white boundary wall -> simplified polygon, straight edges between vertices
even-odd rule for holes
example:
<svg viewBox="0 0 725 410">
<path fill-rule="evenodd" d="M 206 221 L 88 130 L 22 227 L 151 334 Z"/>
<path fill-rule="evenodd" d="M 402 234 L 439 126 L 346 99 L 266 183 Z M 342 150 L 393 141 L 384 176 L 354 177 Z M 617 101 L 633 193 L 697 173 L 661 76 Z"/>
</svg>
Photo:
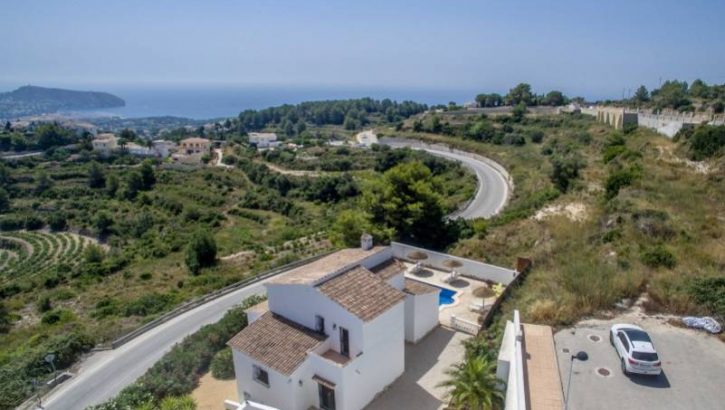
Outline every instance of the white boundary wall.
<svg viewBox="0 0 725 410">
<path fill-rule="evenodd" d="M 414 251 L 419 251 L 429 255 L 427 259 L 421 261 L 422 264 L 439 270 L 450 271 L 443 263 L 448 260 L 456 260 L 463 265 L 454 269 L 465 276 L 481 280 L 489 280 L 503 284 L 508 285 L 519 273 L 514 270 L 501 267 L 450 255 L 396 242 L 391 242 L 391 247 L 393 256 L 399 259 L 409 260 L 407 255 Z"/>
<path fill-rule="evenodd" d="M 518 310 L 514 310 L 513 322 L 509 321 L 507 322 L 498 358 L 497 369 L 497 377 L 505 387 L 505 410 L 523 410 L 527 409 L 524 380 L 523 365 L 524 361 L 522 341 L 523 336 L 519 316 Z"/>
</svg>

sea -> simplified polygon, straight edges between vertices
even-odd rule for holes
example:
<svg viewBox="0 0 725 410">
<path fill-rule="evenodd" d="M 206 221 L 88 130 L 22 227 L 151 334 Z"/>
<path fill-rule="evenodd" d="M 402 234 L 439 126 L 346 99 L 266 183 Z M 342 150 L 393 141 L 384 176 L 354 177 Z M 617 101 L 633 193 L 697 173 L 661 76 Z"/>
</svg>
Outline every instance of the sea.
<svg viewBox="0 0 725 410">
<path fill-rule="evenodd" d="M 460 104 L 474 100 L 477 90 L 460 90 L 408 88 L 358 87 L 242 87 L 238 86 L 222 87 L 158 87 L 102 86 L 88 87 L 76 86 L 71 89 L 103 91 L 111 93 L 125 100 L 126 105 L 122 107 L 66 113 L 81 117 L 114 116 L 125 118 L 136 118 L 170 116 L 199 120 L 225 118 L 236 116 L 242 111 L 248 109 L 259 109 L 286 104 L 295 104 L 306 101 L 331 100 L 369 97 L 377 99 L 387 98 L 397 101 L 409 100 L 430 105 L 447 104 L 452 101 Z"/>
</svg>

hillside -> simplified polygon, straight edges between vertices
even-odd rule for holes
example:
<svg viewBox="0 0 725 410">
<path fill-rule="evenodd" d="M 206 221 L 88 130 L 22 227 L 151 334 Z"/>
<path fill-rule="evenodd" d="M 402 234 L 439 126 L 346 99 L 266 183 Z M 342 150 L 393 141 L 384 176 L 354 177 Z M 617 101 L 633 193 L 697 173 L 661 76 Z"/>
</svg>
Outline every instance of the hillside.
<svg viewBox="0 0 725 410">
<path fill-rule="evenodd" d="M 80 91 L 32 86 L 28 85 L 7 93 L 0 93 L 0 118 L 13 118 L 21 116 L 55 112 L 62 110 L 74 110 L 119 107 L 125 105 L 125 100 L 106 92 L 86 91 Z"/>
</svg>

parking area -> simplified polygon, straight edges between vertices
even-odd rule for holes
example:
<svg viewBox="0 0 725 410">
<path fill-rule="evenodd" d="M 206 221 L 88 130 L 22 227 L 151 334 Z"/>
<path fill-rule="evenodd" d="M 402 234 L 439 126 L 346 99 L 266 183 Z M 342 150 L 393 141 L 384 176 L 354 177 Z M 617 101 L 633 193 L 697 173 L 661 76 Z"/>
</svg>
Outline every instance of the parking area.
<svg viewBox="0 0 725 410">
<path fill-rule="evenodd" d="M 568 408 L 577 410 L 598 409 L 724 409 L 725 403 L 725 344 L 716 337 L 698 331 L 673 326 L 667 323 L 666 318 L 647 316 L 635 310 L 607 320 L 588 320 L 579 323 L 575 326 L 558 331 L 554 336 L 563 390 L 566 399 L 570 367 L 572 371 Z M 620 369 L 619 359 L 607 336 L 610 328 L 614 323 L 626 323 L 638 325 L 648 332 L 662 361 L 663 373 L 659 376 L 625 376 Z M 571 360 L 571 356 L 580 351 L 585 351 L 589 357 L 586 361 Z"/>
</svg>

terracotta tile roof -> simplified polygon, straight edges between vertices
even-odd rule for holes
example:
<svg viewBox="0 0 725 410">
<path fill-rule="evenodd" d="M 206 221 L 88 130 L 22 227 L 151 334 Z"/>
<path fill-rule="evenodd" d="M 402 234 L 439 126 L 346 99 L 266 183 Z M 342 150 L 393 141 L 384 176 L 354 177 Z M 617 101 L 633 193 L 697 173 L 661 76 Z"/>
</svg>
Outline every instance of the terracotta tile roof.
<svg viewBox="0 0 725 410">
<path fill-rule="evenodd" d="M 370 321 L 404 299 L 405 295 L 401 292 L 389 285 L 376 275 L 361 266 L 358 266 L 324 282 L 317 287 L 321 292 L 353 314 L 365 322 Z"/>
<path fill-rule="evenodd" d="M 410 294 L 415 295 L 420 295 L 427 294 L 440 291 L 440 289 L 436 287 L 419 281 L 406 278 L 404 282 L 404 287 L 403 291 Z"/>
<path fill-rule="evenodd" d="M 324 341 L 326 337 L 276 314 L 267 312 L 232 338 L 227 345 L 247 355 L 253 359 L 285 375 L 291 375 L 305 360 L 308 352 L 316 347 Z"/>
<path fill-rule="evenodd" d="M 322 279 L 326 276 L 352 266 L 358 265 L 364 259 L 386 248 L 384 247 L 375 247 L 369 250 L 364 250 L 361 248 L 355 248 L 343 249 L 305 265 L 293 269 L 286 273 L 277 276 L 268 282 L 274 284 L 306 284 L 311 285 Z"/>
<path fill-rule="evenodd" d="M 406 267 L 401 261 L 395 258 L 391 258 L 380 264 L 369 269 L 374 273 L 380 276 L 383 280 L 387 280 L 405 271 Z"/>
</svg>

